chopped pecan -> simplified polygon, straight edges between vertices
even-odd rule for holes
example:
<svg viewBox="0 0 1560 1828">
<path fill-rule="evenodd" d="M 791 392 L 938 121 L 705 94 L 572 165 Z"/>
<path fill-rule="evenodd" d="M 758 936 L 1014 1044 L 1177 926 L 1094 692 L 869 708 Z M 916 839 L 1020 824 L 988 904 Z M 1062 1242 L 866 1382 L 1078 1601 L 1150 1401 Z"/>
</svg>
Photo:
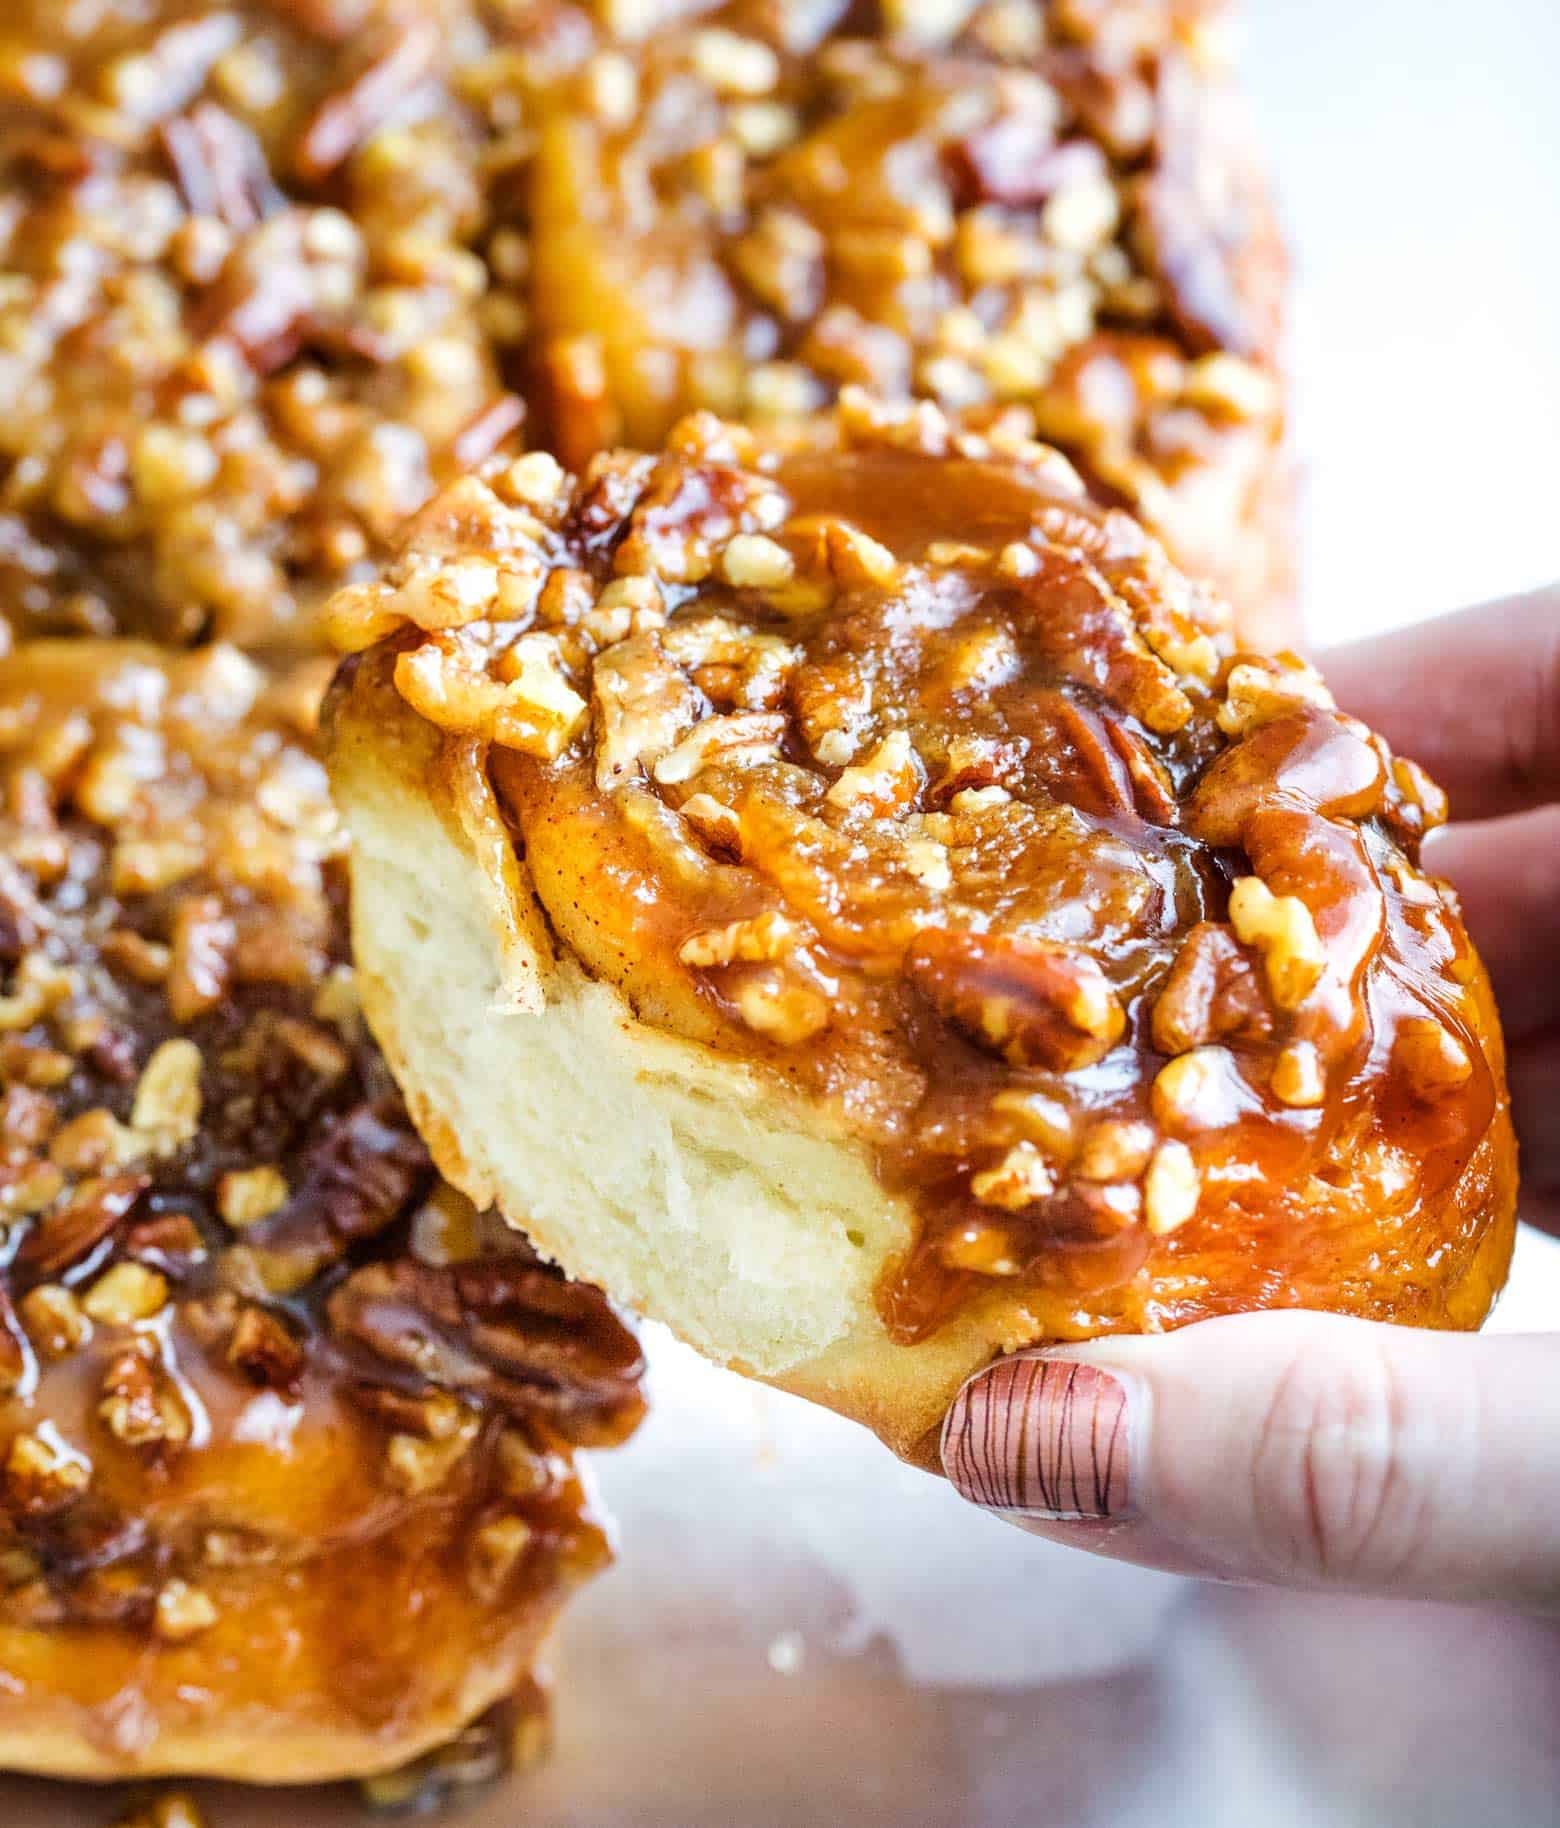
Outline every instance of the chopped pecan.
<svg viewBox="0 0 1560 1828">
<path fill-rule="evenodd" d="M 80 1113 L 60 1127 L 49 1146 L 49 1157 L 54 1166 L 71 1176 L 82 1176 L 136 1165 L 150 1152 L 147 1139 L 119 1123 L 107 1107 L 97 1106 Z"/>
<path fill-rule="evenodd" d="M 54 1164 L 34 1157 L 18 1163 L 0 1165 L 0 1214 L 7 1219 L 31 1216 L 52 1205 L 62 1192 L 65 1184 L 64 1176 Z"/>
<path fill-rule="evenodd" d="M 282 196 L 272 181 L 263 148 L 251 129 L 212 101 L 200 101 L 185 114 L 164 123 L 159 131 L 170 165 L 192 215 L 218 219 L 237 231 L 246 231 L 284 205 Z"/>
<path fill-rule="evenodd" d="M 494 1604 L 501 1598 L 534 1537 L 533 1527 L 516 1514 L 490 1518 L 473 1532 L 468 1545 L 467 1570 L 473 1593 L 486 1604 Z"/>
<path fill-rule="evenodd" d="M 1013 1211 L 1021 1211 L 1050 1196 L 1055 1190 L 1054 1176 L 1044 1156 L 1030 1141 L 1021 1141 L 1011 1147 L 997 1164 L 974 1175 L 971 1181 L 971 1192 L 978 1201 Z M 961 1260 L 958 1267 L 970 1267 L 966 1261 Z"/>
<path fill-rule="evenodd" d="M 218 1615 L 214 1602 L 203 1590 L 177 1578 L 165 1583 L 157 1594 L 153 1622 L 157 1636 L 167 1642 L 181 1643 L 209 1629 L 216 1623 Z"/>
<path fill-rule="evenodd" d="M 222 1176 L 218 1184 L 217 1204 L 220 1215 L 228 1225 L 238 1229 L 250 1226 L 280 1208 L 288 1198 L 288 1183 L 279 1168 L 268 1164 L 254 1168 L 230 1171 Z"/>
<path fill-rule="evenodd" d="M 386 1444 L 385 1465 L 389 1479 L 408 1496 L 421 1496 L 438 1490 L 449 1483 L 466 1460 L 479 1429 L 479 1419 L 472 1410 L 460 1409 L 456 1428 L 448 1435 L 436 1438 L 406 1434 L 394 1434 Z"/>
<path fill-rule="evenodd" d="M 1281 1050 L 1274 1062 L 1270 1080 L 1270 1089 L 1279 1102 L 1293 1108 L 1316 1108 L 1325 1102 L 1327 1082 L 1321 1052 L 1312 1041 L 1300 1040 L 1291 1043 Z"/>
<path fill-rule="evenodd" d="M 305 1366 L 304 1348 L 287 1324 L 273 1312 L 253 1304 L 242 1307 L 228 1345 L 228 1360 L 254 1383 L 265 1388 L 291 1391 L 297 1387 Z"/>
<path fill-rule="evenodd" d="M 397 30 L 351 81 L 320 103 L 299 136 L 294 161 L 298 173 L 308 182 L 317 183 L 329 176 L 380 126 L 397 105 L 429 72 L 440 46 L 440 28 L 432 18 L 414 18 Z"/>
<path fill-rule="evenodd" d="M 183 1036 L 162 1042 L 152 1053 L 138 1078 L 131 1114 L 131 1127 L 172 1144 L 188 1143 L 195 1137 L 204 1101 L 201 1085 L 202 1055 L 196 1044 Z"/>
<path fill-rule="evenodd" d="M 678 948 L 679 961 L 694 968 L 709 969 L 739 961 L 764 962 L 782 957 L 796 944 L 797 930 L 794 922 L 775 909 L 755 916 L 730 922 L 718 928 L 703 929 L 690 935 Z"/>
<path fill-rule="evenodd" d="M 1228 913 L 1238 940 L 1255 948 L 1262 956 L 1270 995 L 1279 1009 L 1290 1010 L 1300 1007 L 1326 971 L 1327 955 L 1308 904 L 1296 895 L 1274 895 L 1261 876 L 1240 877 L 1232 887 Z"/>
<path fill-rule="evenodd" d="M 75 1296 L 60 1284 L 43 1283 L 32 1289 L 20 1302 L 21 1316 L 35 1348 L 43 1358 L 58 1359 L 68 1356 L 91 1336 L 92 1327 Z"/>
<path fill-rule="evenodd" d="M 131 1223 L 123 1235 L 123 1248 L 127 1255 L 168 1275 L 179 1277 L 187 1275 L 207 1254 L 205 1243 L 194 1220 L 185 1213 L 163 1213 Z"/>
<path fill-rule="evenodd" d="M 38 1219 L 18 1250 L 18 1265 L 38 1277 L 51 1277 L 88 1254 L 112 1234 L 150 1185 L 149 1177 L 141 1173 L 127 1172 L 87 1179 L 74 1188 L 64 1202 Z"/>
<path fill-rule="evenodd" d="M 171 1015 L 176 1022 L 187 1023 L 219 1005 L 228 990 L 237 935 L 234 921 L 225 914 L 221 901 L 215 896 L 194 898 L 180 906 L 174 918 L 166 992 Z"/>
<path fill-rule="evenodd" d="M 1148 1167 L 1143 1186 L 1144 1215 L 1148 1229 L 1154 1236 L 1165 1236 L 1175 1231 L 1195 1215 L 1201 1191 L 1200 1174 L 1190 1149 L 1180 1140 L 1169 1139 L 1159 1145 Z"/>
<path fill-rule="evenodd" d="M 0 1097 L 0 1135 L 7 1151 L 17 1148 L 31 1149 L 40 1147 L 48 1142 L 58 1122 L 58 1113 L 54 1101 L 39 1092 L 23 1086 L 11 1086 Z"/>
<path fill-rule="evenodd" d="M 159 1273 L 135 1262 L 121 1261 L 113 1265 L 91 1285 L 82 1300 L 83 1309 L 92 1320 L 107 1325 L 128 1326 L 153 1317 L 167 1304 L 168 1283 Z"/>
<path fill-rule="evenodd" d="M 1006 207 L 1027 208 L 1043 204 L 1072 185 L 1108 178 L 1108 167 L 1097 145 L 1080 139 L 1054 144 L 1054 118 L 1029 109 L 1000 115 L 950 148 L 948 163 L 963 204 L 996 203 Z"/>
<path fill-rule="evenodd" d="M 126 1445 L 177 1448 L 187 1443 L 191 1433 L 191 1418 L 175 1388 L 143 1352 L 131 1349 L 118 1354 L 106 1368 L 99 1396 L 98 1413 L 111 1434 Z"/>
<path fill-rule="evenodd" d="M 1098 963 L 1092 957 L 1052 942 L 1009 935 L 935 931 L 921 935 L 906 959 L 906 975 L 948 1021 L 973 1041 L 1017 1066 L 1038 1065 L 1071 1072 L 1097 1062 L 1116 1045 L 1125 1030 L 1125 1013 Z"/>
<path fill-rule="evenodd" d="M 394 1432 L 435 1441 L 447 1440 L 459 1432 L 466 1409 L 460 1401 L 444 1390 L 429 1390 L 414 1394 L 385 1385 L 362 1384 L 351 1387 L 358 1405 Z"/>
<path fill-rule="evenodd" d="M 967 735 L 961 733 L 950 740 L 941 770 L 930 796 L 936 803 L 946 803 L 962 792 L 984 790 L 1000 785 L 1017 771 L 1022 761 L 1022 748 L 1017 742 Z"/>
<path fill-rule="evenodd" d="M 1413 1097 L 1430 1104 L 1466 1085 L 1474 1073 L 1474 1059 L 1466 1044 L 1435 1016 L 1412 1016 L 1400 1020 L 1393 1049 L 1393 1065 L 1404 1074 Z"/>
<path fill-rule="evenodd" d="M 30 1518 L 47 1516 L 77 1501 L 91 1481 L 91 1463 L 50 1433 L 26 1431 L 13 1437 L 4 1466 L 4 1487 L 8 1505 L 14 1515 Z"/>
</svg>

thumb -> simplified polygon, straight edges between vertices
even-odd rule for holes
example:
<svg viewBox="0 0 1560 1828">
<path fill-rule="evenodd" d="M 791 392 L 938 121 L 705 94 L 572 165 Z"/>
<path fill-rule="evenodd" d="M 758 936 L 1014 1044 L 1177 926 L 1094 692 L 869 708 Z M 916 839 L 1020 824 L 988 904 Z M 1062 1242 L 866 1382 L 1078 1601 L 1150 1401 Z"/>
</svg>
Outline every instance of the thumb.
<svg viewBox="0 0 1560 1828">
<path fill-rule="evenodd" d="M 1000 1360 L 966 1384 L 948 1413 L 941 1444 L 945 1470 L 963 1497 L 1049 1537 L 1150 1566 L 1225 1578 L 1542 1607 L 1560 1604 L 1560 1335 L 1438 1335 L 1310 1312 L 1250 1314 L 1207 1321 L 1164 1336 L 1112 1338 Z"/>
</svg>

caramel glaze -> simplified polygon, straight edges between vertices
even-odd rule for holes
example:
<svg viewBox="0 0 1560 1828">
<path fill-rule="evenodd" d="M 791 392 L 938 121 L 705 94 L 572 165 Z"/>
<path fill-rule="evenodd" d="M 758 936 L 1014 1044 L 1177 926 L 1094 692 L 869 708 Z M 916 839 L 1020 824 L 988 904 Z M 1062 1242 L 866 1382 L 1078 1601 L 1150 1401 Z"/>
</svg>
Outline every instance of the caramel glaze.
<svg viewBox="0 0 1560 1828">
<path fill-rule="evenodd" d="M 966 11 L 910 0 L 894 4 L 508 5 L 499 0 L 154 0 L 130 8 L 16 0 L 0 28 L 0 396 L 0 566 L 5 622 L 15 636 L 82 632 L 284 648 L 312 642 L 317 602 L 385 556 L 394 529 L 444 481 L 526 436 L 575 460 L 622 439 L 655 445 L 678 414 L 698 405 L 768 422 L 808 413 L 854 382 L 981 411 L 1020 401 L 1084 469 L 1100 499 L 1132 506 L 1195 571 L 1222 579 L 1256 630 L 1287 596 L 1289 541 L 1279 340 L 1284 265 L 1265 188 L 1231 115 L 1210 4 L 984 0 Z"/>
<path fill-rule="evenodd" d="M 526 347 L 539 440 L 573 465 L 613 441 L 654 449 L 676 418 L 697 407 L 768 425 L 819 409 L 852 383 L 965 411 L 1021 403 L 1034 410 L 1040 434 L 1069 452 L 1100 501 L 1133 508 L 1195 574 L 1215 577 L 1250 618 L 1284 594 L 1285 500 L 1280 342 L 1285 264 L 1264 179 L 1234 118 L 1211 6 L 1031 4 L 774 6 L 769 0 L 730 0 L 628 43 L 576 19 L 535 50 L 537 149 L 527 179 L 535 329 Z"/>
<path fill-rule="evenodd" d="M 545 1269 L 509 1229 L 476 1214 L 437 1180 L 358 1013 L 346 964 L 343 843 L 311 745 L 321 668 L 271 678 L 228 647 L 174 657 L 131 644 L 75 641 L 24 646 L 0 674 L 0 1209 L 5 1218 L 0 1277 L 0 1711 L 63 1695 L 105 1761 L 155 1768 L 161 1735 L 206 1734 L 214 1769 L 248 1756 L 260 1776 L 373 1768 L 453 1709 L 472 1669 L 522 1678 L 563 1594 L 608 1558 L 573 1448 L 622 1439 L 640 1416 L 637 1346 L 598 1295 Z M 288 1734 L 309 1748 L 289 1764 Z"/>
<path fill-rule="evenodd" d="M 1422 773 L 1341 711 L 1302 662 L 1235 653 L 1221 606 L 1175 573 L 1136 523 L 1092 507 L 1063 460 L 1019 437 L 962 433 L 930 409 L 889 410 L 852 396 L 824 435 L 785 444 L 701 418 L 683 425 L 663 458 L 598 460 L 574 489 L 529 461 L 435 504 L 389 582 L 338 602 L 346 640 L 391 635 L 402 696 L 462 740 L 486 739 L 490 774 L 554 933 L 589 971 L 620 986 L 642 1018 L 771 1069 L 871 1145 L 886 1189 L 913 1197 L 920 1232 L 880 1289 L 884 1323 L 903 1342 L 923 1338 L 963 1304 L 996 1296 L 1032 1311 L 1031 1338 L 1169 1326 L 1248 1306 L 1310 1305 L 1428 1324 L 1476 1325 L 1504 1274 L 1514 1203 L 1514 1162 L 1497 1017 L 1449 891 L 1419 871 L 1418 844 L 1445 804 Z"/>
<path fill-rule="evenodd" d="M 462 91 L 456 72 L 474 77 L 492 46 L 476 5 L 457 0 L 262 0 L 219 6 L 196 0 L 103 7 L 14 0 L 0 26 L 0 234 L 8 287 L 0 308 L 0 567 L 5 616 L 15 634 L 124 633 L 182 643 L 216 635 L 252 647 L 310 645 L 319 598 L 385 550 L 391 530 L 441 482 L 506 444 L 524 415 L 498 373 L 503 340 L 484 311 L 485 266 L 472 244 L 486 224 L 485 177 L 503 174 L 480 97 Z"/>
</svg>

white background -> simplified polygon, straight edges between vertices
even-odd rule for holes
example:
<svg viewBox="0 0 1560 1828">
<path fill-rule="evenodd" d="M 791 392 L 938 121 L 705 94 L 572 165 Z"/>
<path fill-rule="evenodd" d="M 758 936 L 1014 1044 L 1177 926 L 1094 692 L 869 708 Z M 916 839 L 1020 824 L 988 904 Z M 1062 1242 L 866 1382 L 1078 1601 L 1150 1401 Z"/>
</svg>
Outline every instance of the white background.
<svg viewBox="0 0 1560 1828">
<path fill-rule="evenodd" d="M 1244 38 L 1248 84 L 1298 252 L 1296 363 L 1308 502 L 1307 601 L 1318 640 L 1407 620 L 1560 577 L 1560 4 L 1555 0 L 1249 0 Z"/>
</svg>

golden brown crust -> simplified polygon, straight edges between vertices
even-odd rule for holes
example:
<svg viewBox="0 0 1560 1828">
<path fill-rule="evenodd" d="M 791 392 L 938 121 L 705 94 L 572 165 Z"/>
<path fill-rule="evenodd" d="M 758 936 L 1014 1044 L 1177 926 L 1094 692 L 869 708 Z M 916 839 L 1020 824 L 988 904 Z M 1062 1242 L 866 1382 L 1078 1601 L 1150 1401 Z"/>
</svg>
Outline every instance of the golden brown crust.
<svg viewBox="0 0 1560 1828">
<path fill-rule="evenodd" d="M 514 1009 L 474 1042 L 516 1067 L 607 997 L 646 1081 L 660 1037 L 678 1040 L 676 1072 L 711 1100 L 751 1098 L 778 1133 L 807 1127 L 836 1144 L 851 1203 L 871 1205 L 877 1285 L 804 1354 L 655 1307 L 716 1354 L 887 1412 L 913 1383 L 918 1429 L 896 1415 L 895 1445 L 914 1445 L 950 1372 L 997 1345 L 1171 1326 L 1250 1305 L 1308 1305 L 1427 1325 L 1477 1325 L 1503 1275 L 1514 1216 L 1514 1164 L 1499 1032 L 1487 984 L 1446 891 L 1417 869 L 1418 839 L 1445 807 L 1419 771 L 1338 710 L 1310 668 L 1234 653 L 1221 606 L 1183 581 L 1133 522 L 1094 510 L 1060 458 L 1013 435 L 960 431 L 927 407 L 889 411 L 850 397 L 824 436 L 768 438 L 703 419 L 684 424 L 661 459 L 601 459 L 576 486 L 538 457 L 461 485 L 429 510 L 388 581 L 339 598 L 331 620 L 348 643 L 381 642 L 349 671 L 336 709 L 333 768 L 359 843 L 360 951 L 375 986 L 369 1008 L 442 1163 L 480 1198 L 492 1193 L 562 1261 L 616 1285 L 557 1204 L 528 1211 L 478 1093 L 440 1052 L 402 956 L 391 826 L 427 801 L 431 842 L 461 853 L 461 895 L 492 904 L 497 980 L 507 951 L 526 953 Z M 519 839 L 500 882 L 463 806 L 487 795 Z M 627 1113 L 575 1111 L 582 1151 L 610 1149 Z M 452 886 L 431 858 L 417 919 Z M 717 1153 L 745 1146 L 710 1117 Z"/>
<path fill-rule="evenodd" d="M 0 1756 L 29 1768 L 81 1775 L 200 1770 L 275 1782 L 358 1774 L 413 1758 L 524 1681 L 567 1591 L 606 1560 L 606 1543 L 572 1459 L 575 1445 L 620 1438 L 638 1420 L 637 1349 L 595 1291 L 570 1286 L 436 1179 L 359 1015 L 346 950 L 342 838 L 312 746 L 319 667 L 272 679 L 229 647 L 172 657 L 136 644 L 77 641 L 25 645 L 0 670 L 0 1191 L 9 1242 L 0 1295 L 0 1661 L 13 1684 L 0 1699 Z"/>
</svg>

